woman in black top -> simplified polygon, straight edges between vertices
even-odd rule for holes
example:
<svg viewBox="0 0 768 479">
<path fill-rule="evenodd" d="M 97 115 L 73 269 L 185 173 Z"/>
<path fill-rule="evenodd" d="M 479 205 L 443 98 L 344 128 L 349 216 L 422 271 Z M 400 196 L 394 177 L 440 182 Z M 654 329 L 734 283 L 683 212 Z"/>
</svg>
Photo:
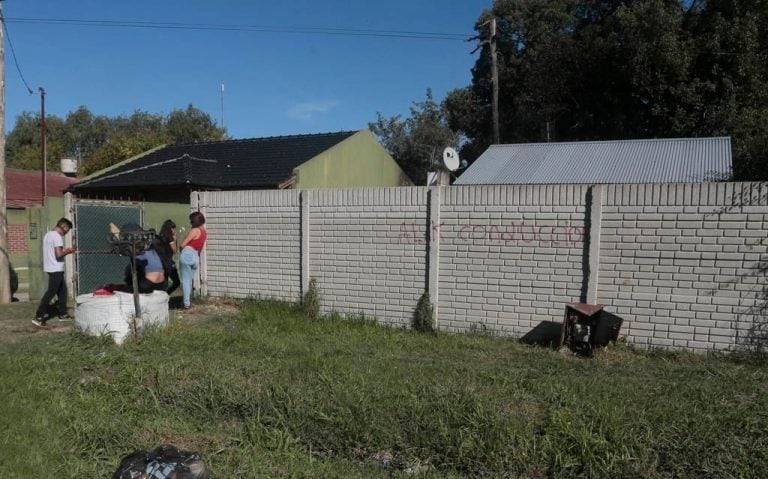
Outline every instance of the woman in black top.
<svg viewBox="0 0 768 479">
<path fill-rule="evenodd" d="M 156 247 L 164 266 L 166 277 L 171 280 L 171 285 L 167 291 L 169 295 L 180 286 L 180 281 L 179 274 L 173 259 L 174 254 L 177 252 L 176 229 L 176 225 L 172 220 L 168 219 L 163 224 L 160 230 Z"/>
</svg>

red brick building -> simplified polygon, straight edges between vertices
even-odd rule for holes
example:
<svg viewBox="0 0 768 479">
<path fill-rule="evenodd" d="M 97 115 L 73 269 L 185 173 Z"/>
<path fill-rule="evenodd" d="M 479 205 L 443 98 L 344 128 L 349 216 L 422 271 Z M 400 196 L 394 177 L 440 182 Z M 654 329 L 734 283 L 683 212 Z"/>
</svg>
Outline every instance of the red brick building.
<svg viewBox="0 0 768 479">
<path fill-rule="evenodd" d="M 6 198 L 8 214 L 8 235 L 9 253 L 14 254 L 28 252 L 28 225 L 25 219 L 21 220 L 21 212 L 26 208 L 42 205 L 42 176 L 40 171 L 11 169 L 6 167 L 5 171 L 6 189 Z M 65 188 L 78 180 L 73 177 L 68 177 L 58 172 L 46 174 L 46 196 L 51 197 L 63 197 Z M 13 214 L 14 210 L 19 214 Z"/>
</svg>

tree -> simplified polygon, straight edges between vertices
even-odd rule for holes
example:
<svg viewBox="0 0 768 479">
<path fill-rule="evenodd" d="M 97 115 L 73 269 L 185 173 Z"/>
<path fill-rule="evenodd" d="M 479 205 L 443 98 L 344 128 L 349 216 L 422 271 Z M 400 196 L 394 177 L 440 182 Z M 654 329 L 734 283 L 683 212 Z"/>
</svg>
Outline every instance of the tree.
<svg viewBox="0 0 768 479">
<path fill-rule="evenodd" d="M 662 0 L 648 0 L 636 2 L 607 1 L 531 0 L 522 1 L 498 0 L 491 11 L 485 12 L 478 22 L 478 28 L 484 38 L 488 35 L 486 23 L 491 16 L 498 18 L 498 36 L 501 124 L 502 142 L 532 142 L 556 139 L 566 140 L 613 139 L 653 135 L 660 128 L 657 119 L 667 115 L 665 95 L 681 99 L 679 87 L 685 86 L 685 78 L 680 73 L 687 59 L 687 39 L 675 25 L 679 16 L 673 2 Z M 447 104 L 451 124 L 462 128 L 472 141 L 479 140 L 483 150 L 490 140 L 487 122 L 469 122 L 460 118 L 468 102 L 477 103 L 476 111 L 490 111 L 490 51 L 485 47 L 473 70 L 471 94 L 459 91 L 449 94 Z"/>
<path fill-rule="evenodd" d="M 689 26 L 697 39 L 698 50 L 693 68 L 701 93 L 699 123 L 701 129 L 714 135 L 732 135 L 735 177 L 744 180 L 768 180 L 768 3 L 760 0 L 707 0 Z"/>
<path fill-rule="evenodd" d="M 400 115 L 389 118 L 385 118 L 377 112 L 377 122 L 368 124 L 371 131 L 376 134 L 384 146 L 407 175 L 417 184 L 426 184 L 427 171 L 433 171 L 441 166 L 442 150 L 447 146 L 456 147 L 459 142 L 459 137 L 448 125 L 444 110 L 433 98 L 432 92 L 428 89 L 426 93 L 426 100 L 422 102 L 415 102 L 410 109 L 410 116 L 403 120 Z"/>
<path fill-rule="evenodd" d="M 102 145 L 92 153 L 82 167 L 82 174 L 87 175 L 94 173 L 127 159 L 161 145 L 167 142 L 165 137 L 161 133 L 145 132 L 143 133 L 126 134 L 120 133 L 112 136 Z"/>
<path fill-rule="evenodd" d="M 65 155 L 75 158 L 89 158 L 92 153 L 108 140 L 114 130 L 113 121 L 104 116 L 95 116 L 84 106 L 80 106 L 77 110 L 68 113 L 64 121 L 64 127 L 60 141 L 65 145 Z"/>
<path fill-rule="evenodd" d="M 31 169 L 39 169 L 41 160 L 40 153 L 40 137 L 39 116 L 29 112 L 24 112 L 17 117 L 15 125 L 12 131 L 8 134 L 6 142 L 6 149 L 7 165 L 12 168 Z"/>
<path fill-rule="evenodd" d="M 466 87 L 449 92 L 443 102 L 443 108 L 445 112 L 447 124 L 452 131 L 458 132 L 471 139 L 461 146 L 460 156 L 470 162 L 478 158 L 482 153 L 492 142 L 491 106 L 471 87 Z"/>
<path fill-rule="evenodd" d="M 496 0 L 492 9 L 483 13 L 475 26 L 483 39 L 488 37 L 487 19 L 497 18 L 497 40 L 500 86 L 501 142 L 530 142 L 554 140 L 604 140 L 667 137 L 732 135 L 736 174 L 739 179 L 768 179 L 768 168 L 765 151 L 768 123 L 768 3 L 758 0 L 709 0 L 705 2 L 677 0 Z M 491 142 L 490 107 L 490 52 L 486 45 L 474 66 L 472 85 L 449 93 L 444 102 L 449 125 L 467 137 L 461 154 L 470 159 L 484 150 Z"/>
<path fill-rule="evenodd" d="M 6 151 L 7 163 L 9 167 L 23 169 L 41 169 L 41 143 L 40 115 L 24 111 L 17 119 L 14 129 L 9 133 L 6 143 Z M 59 169 L 58 160 L 64 155 L 65 146 L 62 140 L 64 124 L 60 118 L 46 115 L 46 132 L 47 168 L 53 172 Z"/>
<path fill-rule="evenodd" d="M 222 128 L 217 127 L 209 115 L 190 104 L 186 110 L 175 110 L 170 113 L 167 118 L 165 127 L 167 135 L 171 139 L 173 143 L 194 143 L 203 141 L 220 140 L 225 139 L 226 135 L 226 131 Z"/>
<path fill-rule="evenodd" d="M 190 104 L 185 110 L 174 110 L 166 116 L 137 110 L 129 116 L 110 117 L 93 115 L 85 105 L 68 114 L 64 120 L 54 116 L 46 116 L 48 170 L 59 171 L 59 160 L 64 157 L 78 158 L 81 162 L 81 173 L 90 174 L 160 145 L 170 143 L 188 143 L 226 139 L 226 131 L 216 126 L 209 115 Z M 15 126 L 8 136 L 6 151 L 9 166 L 26 169 L 40 169 L 40 128 L 39 115 L 25 111 L 17 117 Z"/>
</svg>

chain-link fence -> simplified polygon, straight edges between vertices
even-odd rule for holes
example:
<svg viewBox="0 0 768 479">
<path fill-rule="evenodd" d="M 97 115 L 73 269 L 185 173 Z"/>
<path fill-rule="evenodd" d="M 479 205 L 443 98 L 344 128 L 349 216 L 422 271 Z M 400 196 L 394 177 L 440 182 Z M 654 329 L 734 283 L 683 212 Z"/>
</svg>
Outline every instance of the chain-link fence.
<svg viewBox="0 0 768 479">
<path fill-rule="evenodd" d="M 131 205 L 125 205 L 85 203 L 75 203 L 75 235 L 73 239 L 76 250 L 75 258 L 77 273 L 76 289 L 78 294 L 88 293 L 103 284 L 124 282 L 124 270 L 128 264 L 128 260 L 112 252 L 112 245 L 108 242 L 109 234 L 109 224 L 113 223 L 118 226 L 122 226 L 128 223 L 142 224 L 142 211 L 139 206 Z"/>
</svg>

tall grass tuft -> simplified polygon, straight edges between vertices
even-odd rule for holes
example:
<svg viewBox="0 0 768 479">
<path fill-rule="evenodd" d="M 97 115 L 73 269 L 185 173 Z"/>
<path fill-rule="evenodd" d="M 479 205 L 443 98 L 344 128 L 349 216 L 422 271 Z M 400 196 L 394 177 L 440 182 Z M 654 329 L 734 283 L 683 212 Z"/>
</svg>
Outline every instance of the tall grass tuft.
<svg viewBox="0 0 768 479">
<path fill-rule="evenodd" d="M 302 308 L 308 319 L 313 320 L 320 318 L 320 296 L 316 278 L 310 278 L 308 289 L 302 299 Z"/>
<path fill-rule="evenodd" d="M 420 298 L 415 309 L 412 324 L 413 329 L 420 332 L 430 333 L 434 332 L 434 308 L 430 299 L 429 293 L 425 291 Z"/>
</svg>

